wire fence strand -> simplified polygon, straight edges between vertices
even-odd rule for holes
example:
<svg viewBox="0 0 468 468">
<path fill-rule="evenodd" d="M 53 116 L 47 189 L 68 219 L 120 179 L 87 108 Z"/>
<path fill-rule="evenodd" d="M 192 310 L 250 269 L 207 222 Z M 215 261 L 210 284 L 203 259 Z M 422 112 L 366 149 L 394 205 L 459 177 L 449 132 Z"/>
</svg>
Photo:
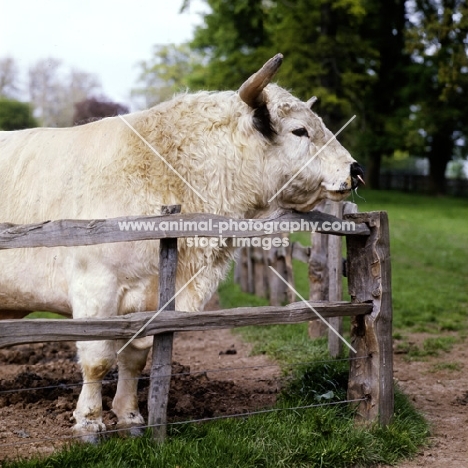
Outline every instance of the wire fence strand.
<svg viewBox="0 0 468 468">
<path fill-rule="evenodd" d="M 272 408 L 247 412 L 180 421 L 168 422 L 166 426 L 174 426 L 195 423 L 202 423 L 226 419 L 232 419 L 286 411 L 294 411 L 305 410 L 313 408 L 360 402 L 366 400 L 366 398 L 346 400 L 341 401 L 282 408 Z M 261 365 L 217 368 L 213 369 L 205 369 L 167 374 L 161 377 L 173 377 L 196 376 L 210 374 L 222 373 L 250 369 L 260 369 L 275 368 L 280 369 L 280 366 L 273 364 Z M 0 390 L 0 395 L 22 392 L 60 389 L 62 390 L 79 387 L 89 384 L 102 382 L 103 385 L 117 383 L 119 377 L 114 377 L 116 378 L 99 381 L 80 382 L 36 387 L 22 388 L 7 390 Z M 31 437 L 30 440 L 25 441 L 0 444 L 0 448 L 19 446 L 38 443 L 52 443 L 79 440 L 83 437 L 71 435 L 57 438 L 51 438 L 43 437 L 39 438 Z M 368 356 L 356 357 L 334 359 L 327 359 L 292 363 L 282 366 L 281 370 L 295 368 L 315 364 L 321 364 L 368 359 Z M 283 375 L 266 379 L 262 378 L 237 378 L 232 380 L 239 381 L 248 380 L 261 381 L 288 380 L 287 376 Z M 109 429 L 98 434 L 104 436 L 124 432 L 126 429 L 120 428 L 118 429 Z M 133 430 L 145 430 L 149 428 L 160 426 L 164 424 L 133 426 Z M 136 378 L 120 379 L 123 380 L 150 380 L 152 376 L 141 376 Z"/>
<path fill-rule="evenodd" d="M 157 427 L 165 425 L 170 426 L 210 422 L 227 419 L 232 419 L 286 411 L 297 411 L 329 406 L 334 406 L 342 404 L 355 403 L 366 401 L 366 398 L 358 398 L 360 399 L 341 400 L 343 401 L 306 405 L 282 408 L 273 408 L 248 412 L 226 415 L 222 415 L 204 418 L 180 421 L 169 422 L 165 424 L 158 424 L 137 426 L 133 426 L 132 429 L 138 429 L 145 430 L 149 428 Z M 36 438 L 26 441 L 3 444 L 0 445 L 0 449 L 6 447 L 10 447 L 45 442 L 61 442 L 75 440 L 80 440 L 83 436 L 75 436 L 71 435 L 57 438 Z M 113 429 L 100 432 L 97 434 L 104 436 L 110 434 L 120 433 L 125 431 L 125 429 L 121 428 L 119 429 Z"/>
<path fill-rule="evenodd" d="M 101 383 L 104 385 L 115 383 L 119 380 L 118 377 L 111 379 L 106 379 L 101 381 L 97 380 L 85 382 L 82 381 L 74 383 L 65 384 L 65 383 L 54 385 L 36 387 L 20 388 L 5 390 L 0 390 L 0 395 L 3 395 L 11 393 L 45 390 L 74 388 L 89 384 Z M 212 369 L 204 369 L 192 371 L 167 374 L 159 376 L 163 378 L 168 377 L 193 376 L 207 374 L 229 372 L 238 370 L 253 369 L 275 368 L 279 368 L 279 366 L 274 364 L 264 365 L 220 368 Z M 368 359 L 368 356 L 364 356 L 360 357 L 357 357 L 334 359 L 311 361 L 287 364 L 282 367 L 284 369 L 309 365 L 345 361 L 350 361 Z M 120 379 L 121 381 L 134 380 L 150 380 L 151 376 L 141 376 L 133 378 Z M 254 378 L 237 378 L 234 380 L 259 380 Z M 8 379 L 3 379 L 2 382 L 8 382 Z"/>
</svg>

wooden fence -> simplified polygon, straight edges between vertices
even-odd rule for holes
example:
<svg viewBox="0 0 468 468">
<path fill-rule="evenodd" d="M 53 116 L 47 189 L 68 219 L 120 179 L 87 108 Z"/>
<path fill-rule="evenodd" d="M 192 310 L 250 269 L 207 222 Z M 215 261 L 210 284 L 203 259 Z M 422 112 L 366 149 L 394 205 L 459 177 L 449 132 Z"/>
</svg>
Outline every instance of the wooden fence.
<svg viewBox="0 0 468 468">
<path fill-rule="evenodd" d="M 228 328 L 250 325 L 261 325 L 295 323 L 317 320 L 316 314 L 310 309 L 309 304 L 324 318 L 347 316 L 352 317 L 351 344 L 358 352 L 351 357 L 365 358 L 350 360 L 348 395 L 350 400 L 363 398 L 357 409 L 357 419 L 388 424 L 393 414 L 392 314 L 388 220 L 385 212 L 346 214 L 344 220 L 355 223 L 355 229 L 334 229 L 333 234 L 346 237 L 348 282 L 351 302 L 297 302 L 284 306 L 269 306 L 190 313 L 172 310 L 170 306 L 145 328 L 139 337 L 154 336 L 153 359 L 149 397 L 149 425 L 153 426 L 155 438 L 163 441 L 166 431 L 166 413 L 170 376 L 173 332 Z M 101 220 L 63 220 L 27 225 L 0 224 L 0 249 L 36 247 L 72 246 L 154 239 L 160 239 L 160 293 L 159 304 L 163 304 L 175 294 L 175 270 L 177 255 L 177 238 L 199 237 L 219 237 L 219 224 L 239 226 L 240 220 L 205 214 L 164 214 L 176 211 L 175 207 L 168 207 L 162 216 L 130 217 Z M 5 320 L 1 322 L 0 347 L 18 344 L 49 341 L 129 339 L 154 316 L 155 312 L 137 312 L 105 319 L 71 319 Z M 313 211 L 305 214 L 290 212 L 269 219 L 255 220 L 255 228 L 244 229 L 236 228 L 222 233 L 224 237 L 250 238 L 268 234 L 285 234 L 294 222 L 318 223 L 317 231 L 330 235 L 329 225 L 342 220 L 328 214 Z M 123 221 L 152 222 L 155 229 L 145 231 L 121 230 L 118 223 Z M 205 228 L 187 231 L 179 228 L 185 221 Z"/>
<path fill-rule="evenodd" d="M 240 285 L 242 291 L 250 293 L 269 300 L 270 305 L 280 305 L 285 302 L 293 302 L 295 298 L 294 292 L 285 285 L 267 266 L 273 266 L 289 284 L 294 284 L 292 263 L 293 259 L 306 263 L 308 267 L 310 289 L 308 298 L 313 301 L 321 301 L 334 302 L 342 300 L 342 283 L 341 278 L 346 275 L 343 268 L 342 245 L 342 236 L 328 235 L 318 232 L 311 232 L 311 246 L 305 246 L 298 242 L 290 242 L 288 246 L 271 249 L 267 252 L 260 247 L 245 247 L 240 249 L 238 261 L 235 268 L 234 280 Z M 309 328 L 309 337 L 314 338 L 328 335 L 329 352 L 332 357 L 338 357 L 343 351 L 343 342 L 323 321 L 310 321 Z M 357 213 L 357 205 L 350 202 L 335 202 L 328 200 L 323 200 L 316 208 L 319 212 L 330 214 L 341 219 L 343 214 Z M 333 317 L 328 320 L 333 329 L 342 334 L 343 329 L 342 317 Z"/>
</svg>

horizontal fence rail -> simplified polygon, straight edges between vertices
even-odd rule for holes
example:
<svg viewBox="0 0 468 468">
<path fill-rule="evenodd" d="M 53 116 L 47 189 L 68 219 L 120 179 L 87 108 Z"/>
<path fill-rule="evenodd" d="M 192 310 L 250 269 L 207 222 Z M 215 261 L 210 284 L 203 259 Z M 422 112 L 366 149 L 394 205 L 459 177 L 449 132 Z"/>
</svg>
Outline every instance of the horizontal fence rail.
<svg viewBox="0 0 468 468">
<path fill-rule="evenodd" d="M 367 236 L 371 233 L 366 223 L 353 223 L 354 229 L 336 229 L 331 227 L 343 226 L 343 220 L 330 215 L 315 211 L 304 213 L 286 211 L 266 219 L 243 220 L 210 214 L 186 214 L 151 216 L 133 216 L 108 219 L 82 220 L 67 220 L 47 221 L 35 224 L 19 225 L 8 223 L 0 223 L 0 249 L 36 247 L 78 246 L 130 241 L 172 238 L 203 237 L 252 237 L 291 232 L 291 227 L 297 226 L 296 231 L 313 231 L 344 236 L 352 235 Z"/>
<path fill-rule="evenodd" d="M 194 331 L 212 329 L 222 329 L 254 325 L 264 325 L 297 323 L 317 320 L 318 316 L 309 308 L 308 303 L 324 318 L 340 316 L 357 316 L 371 313 L 373 307 L 370 303 L 328 302 L 297 302 L 284 306 L 245 307 L 205 312 L 186 312 L 165 310 L 163 314 L 158 315 L 158 319 L 148 324 L 146 328 L 138 335 L 139 338 L 168 332 Z M 20 320 L 2 320 L 1 326 L 5 333 L 0 336 L 0 348 L 11 345 L 51 341 L 86 341 L 110 339 L 129 339 L 136 333 L 153 317 L 156 312 L 138 312 L 117 317 L 96 319 L 50 319 Z"/>
</svg>

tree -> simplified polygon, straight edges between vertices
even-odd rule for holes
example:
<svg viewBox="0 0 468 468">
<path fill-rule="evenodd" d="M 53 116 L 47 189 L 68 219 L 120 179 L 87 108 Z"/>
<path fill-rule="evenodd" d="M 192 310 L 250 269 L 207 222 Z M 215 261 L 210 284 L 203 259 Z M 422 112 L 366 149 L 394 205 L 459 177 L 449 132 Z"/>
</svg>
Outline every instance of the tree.
<svg viewBox="0 0 468 468">
<path fill-rule="evenodd" d="M 418 147 L 422 156 L 428 157 L 430 164 L 430 189 L 432 193 L 442 194 L 446 192 L 445 174 L 448 162 L 453 158 L 457 145 L 465 146 L 468 135 L 468 122 L 466 118 L 466 110 L 468 106 L 468 5 L 463 0 L 416 0 L 409 16 L 411 24 L 408 30 L 408 49 L 412 55 L 412 78 L 408 91 L 413 101 L 413 126 L 415 138 L 420 140 Z"/>
<path fill-rule="evenodd" d="M 405 25 L 405 11 L 404 0 L 339 0 L 281 0 L 274 2 L 259 0 L 245 0 L 234 2 L 227 0 L 205 0 L 213 11 L 205 16 L 205 24 L 197 29 L 191 46 L 205 55 L 208 61 L 205 84 L 209 87 L 235 88 L 263 62 L 277 52 L 283 52 L 286 59 L 278 79 L 281 85 L 291 89 L 293 93 L 304 100 L 316 95 L 320 98 L 316 109 L 331 129 L 336 130 L 354 114 L 359 115 L 353 133 L 349 130 L 339 137 L 367 164 L 369 186 L 378 187 L 381 157 L 391 155 L 401 142 L 401 128 L 394 123 L 401 117 L 403 102 L 399 92 L 405 81 L 404 29 Z"/>
<path fill-rule="evenodd" d="M 239 0 L 235 1 L 223 0 L 205 0 L 212 10 L 204 16 L 204 25 L 197 28 L 190 47 L 203 57 L 205 66 L 204 73 L 199 73 L 196 80 L 191 79 L 190 83 L 195 83 L 196 87 L 204 87 L 210 89 L 235 89 L 249 76 L 258 69 L 258 65 L 265 62 L 270 56 L 271 51 L 267 48 L 270 43 L 266 27 L 273 3 L 256 0 Z M 187 5 L 187 1 L 183 7 Z"/>
<path fill-rule="evenodd" d="M 9 98 L 13 98 L 17 96 L 19 91 L 19 70 L 17 65 L 15 61 L 12 57 L 7 57 L 0 60 L 0 97 Z"/>
<path fill-rule="evenodd" d="M 27 103 L 20 102 L 12 99 L 0 98 L 0 130 L 4 130 L 8 131 L 13 130 L 18 130 L 28 128 L 37 127 L 37 122 L 33 117 L 30 105 Z"/>
<path fill-rule="evenodd" d="M 168 45 L 156 45 L 153 50 L 153 56 L 150 60 L 140 62 L 141 72 L 138 81 L 139 86 L 132 90 L 132 97 L 140 108 L 147 108 L 171 98 L 175 93 L 183 91 L 190 86 L 189 77 L 193 83 L 197 81 L 197 74 L 203 69 L 201 57 L 189 49 L 188 45 L 180 45 L 168 44 Z"/>
<path fill-rule="evenodd" d="M 91 97 L 75 104 L 75 110 L 73 118 L 73 125 L 80 125 L 107 117 L 110 117 L 122 114 L 128 113 L 129 111 L 128 107 L 111 101 L 104 98 L 99 98 Z"/>
<path fill-rule="evenodd" d="M 336 130 L 355 113 L 362 112 L 362 101 L 368 88 L 375 78 L 367 72 L 371 67 L 372 50 L 368 41 L 359 34 L 359 25 L 364 21 L 365 13 L 360 0 L 353 0 L 342 2 L 298 0 L 279 2 L 271 12 L 267 26 L 270 45 L 270 54 L 276 51 L 282 51 L 286 58 L 279 81 L 281 85 L 292 89 L 295 95 L 306 101 L 314 94 L 320 99 L 314 107 L 332 130 Z M 352 132 L 341 136 L 350 143 Z"/>
<path fill-rule="evenodd" d="M 85 99 L 94 93 L 100 90 L 100 86 L 99 82 L 94 75 L 74 69 L 71 70 L 67 73 L 62 71 L 62 61 L 51 58 L 40 60 L 29 69 L 29 93 L 31 102 L 34 104 L 37 116 L 43 126 L 58 127 L 63 127 L 72 125 L 73 121 L 74 103 Z"/>
<path fill-rule="evenodd" d="M 357 152 L 363 156 L 366 163 L 366 182 L 370 188 L 379 188 L 381 162 L 383 156 L 391 156 L 398 150 L 405 149 L 404 141 L 405 127 L 408 116 L 407 110 L 409 105 L 405 100 L 403 91 L 407 81 L 409 58 L 405 51 L 406 8 L 404 0 L 373 0 L 368 2 L 365 20 L 359 25 L 359 34 L 370 42 L 373 54 L 369 56 L 372 63 L 370 71 L 375 77 L 364 98 L 361 117 L 363 124 L 361 128 L 362 132 L 356 147 Z"/>
</svg>

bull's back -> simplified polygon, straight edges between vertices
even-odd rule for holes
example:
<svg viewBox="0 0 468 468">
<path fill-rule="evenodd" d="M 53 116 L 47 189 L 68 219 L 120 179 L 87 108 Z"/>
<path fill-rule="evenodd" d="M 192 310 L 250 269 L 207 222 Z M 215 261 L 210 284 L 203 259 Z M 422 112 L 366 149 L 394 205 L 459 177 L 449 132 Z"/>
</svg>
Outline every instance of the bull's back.
<svg viewBox="0 0 468 468">
<path fill-rule="evenodd" d="M 119 188 L 114 185 L 110 190 L 112 175 L 108 172 L 117 171 L 119 153 L 125 150 L 120 137 L 121 130 L 114 122 L 102 121 L 87 126 L 59 129 L 46 129 L 42 128 L 11 132 L 0 132 L 0 220 L 16 223 L 31 223 L 52 219 L 94 217 L 104 217 L 109 209 L 105 200 Z M 120 147 L 115 142 L 120 141 Z"/>
<path fill-rule="evenodd" d="M 129 178 L 124 174 L 128 152 L 124 136 L 128 130 L 122 122 L 112 118 L 84 126 L 61 129 L 34 129 L 12 132 L 0 132 L 0 222 L 23 224 L 62 219 L 82 219 L 105 218 L 142 213 L 145 208 L 143 201 L 126 193 L 129 188 L 122 182 Z M 69 314 L 72 309 L 71 283 L 95 276 L 97 280 L 109 276 L 109 282 L 116 290 L 105 288 L 106 293 L 117 295 L 117 288 L 125 288 L 119 277 L 132 279 L 122 266 L 137 261 L 138 248 L 144 252 L 144 248 L 129 243 L 119 244 L 105 244 L 87 247 L 14 249 L 0 251 L 0 310 L 49 310 Z"/>
</svg>

